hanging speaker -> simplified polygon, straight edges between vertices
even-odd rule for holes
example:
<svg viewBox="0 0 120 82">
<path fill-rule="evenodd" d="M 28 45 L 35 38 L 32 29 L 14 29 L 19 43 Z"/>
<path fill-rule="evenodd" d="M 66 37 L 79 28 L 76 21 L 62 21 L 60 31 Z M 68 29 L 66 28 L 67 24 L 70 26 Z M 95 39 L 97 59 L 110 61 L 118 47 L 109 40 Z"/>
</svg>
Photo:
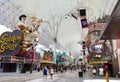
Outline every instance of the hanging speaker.
<svg viewBox="0 0 120 82">
<path fill-rule="evenodd" d="M 86 9 L 80 9 L 80 16 L 86 16 Z"/>
</svg>

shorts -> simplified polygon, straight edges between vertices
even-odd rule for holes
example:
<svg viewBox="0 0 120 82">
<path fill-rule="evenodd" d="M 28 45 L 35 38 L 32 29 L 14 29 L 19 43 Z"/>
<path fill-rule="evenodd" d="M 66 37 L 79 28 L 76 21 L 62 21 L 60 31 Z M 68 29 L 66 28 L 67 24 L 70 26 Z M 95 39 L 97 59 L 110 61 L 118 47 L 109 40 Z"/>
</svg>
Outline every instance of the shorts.
<svg viewBox="0 0 120 82">
<path fill-rule="evenodd" d="M 45 72 L 42 74 L 47 75 L 47 73 Z"/>
<path fill-rule="evenodd" d="M 96 75 L 96 73 L 93 73 L 93 75 Z"/>
<path fill-rule="evenodd" d="M 50 75 L 53 75 L 51 72 Z"/>
</svg>

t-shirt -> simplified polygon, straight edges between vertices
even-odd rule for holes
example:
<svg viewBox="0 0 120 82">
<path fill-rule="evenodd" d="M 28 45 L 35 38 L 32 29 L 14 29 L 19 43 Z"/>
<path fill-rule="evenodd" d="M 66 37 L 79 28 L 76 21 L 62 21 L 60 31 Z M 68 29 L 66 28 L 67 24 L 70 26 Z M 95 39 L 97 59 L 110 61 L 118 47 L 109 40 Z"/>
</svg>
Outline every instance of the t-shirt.
<svg viewBox="0 0 120 82">
<path fill-rule="evenodd" d="M 54 73 L 54 69 L 51 69 L 50 72 L 52 75 Z"/>
<path fill-rule="evenodd" d="M 96 73 L 96 69 L 94 69 L 93 68 L 92 73 Z"/>
<path fill-rule="evenodd" d="M 43 71 L 45 73 L 47 73 L 47 68 L 44 68 Z"/>
</svg>

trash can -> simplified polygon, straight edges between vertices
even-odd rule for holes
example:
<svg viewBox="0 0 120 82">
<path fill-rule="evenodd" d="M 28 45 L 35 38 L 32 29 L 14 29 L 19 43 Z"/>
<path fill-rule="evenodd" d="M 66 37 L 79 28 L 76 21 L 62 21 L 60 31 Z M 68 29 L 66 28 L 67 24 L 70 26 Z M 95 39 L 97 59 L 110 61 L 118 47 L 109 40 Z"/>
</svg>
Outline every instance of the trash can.
<svg viewBox="0 0 120 82">
<path fill-rule="evenodd" d="M 79 77 L 83 77 L 83 72 L 81 71 L 79 71 Z"/>
</svg>

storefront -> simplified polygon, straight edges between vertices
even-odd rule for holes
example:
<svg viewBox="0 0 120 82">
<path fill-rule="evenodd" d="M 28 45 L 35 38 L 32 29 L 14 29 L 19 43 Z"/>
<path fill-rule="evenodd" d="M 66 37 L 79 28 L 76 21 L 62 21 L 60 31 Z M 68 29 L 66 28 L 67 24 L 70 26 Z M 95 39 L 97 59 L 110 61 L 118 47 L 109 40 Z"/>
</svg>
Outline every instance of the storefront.
<svg viewBox="0 0 120 82">
<path fill-rule="evenodd" d="M 41 69 L 43 69 L 45 65 L 46 66 L 47 66 L 48 69 L 52 66 L 56 65 L 55 64 L 53 61 L 53 55 L 48 51 L 44 51 L 44 52 L 41 63 Z"/>
<path fill-rule="evenodd" d="M 100 38 L 102 40 L 112 40 L 112 47 L 113 53 L 112 54 L 112 58 L 113 64 L 112 62 L 113 66 L 113 73 L 115 77 L 117 73 L 118 74 L 119 71 L 120 73 L 120 60 L 119 62 L 120 58 L 120 54 L 119 56 L 120 48 L 120 44 L 119 46 L 120 42 L 120 19 L 119 21 L 120 14 L 119 9 L 120 11 L 120 1 L 118 0 L 118 2 L 115 7 L 110 17 L 110 18 L 107 23 L 104 30 L 103 30 L 101 35 Z"/>
<path fill-rule="evenodd" d="M 20 44 L 22 40 L 22 32 L 18 30 L 14 30 L 13 32 L 8 32 L 8 31 L 3 33 L 2 35 L 1 33 L 0 42 L 0 72 L 16 72 L 20 70 L 20 66 L 21 62 L 25 61 L 24 60 L 24 58 L 18 56 L 19 52 L 20 52 L 21 48 Z"/>
<path fill-rule="evenodd" d="M 24 62 L 22 62 L 22 71 L 25 72 L 29 71 L 30 72 L 31 71 L 32 73 L 32 70 L 36 70 L 37 66 L 38 65 L 42 62 L 40 60 L 41 56 L 40 58 L 40 53 L 35 51 L 35 50 L 31 48 L 31 49 L 23 51 L 24 52 L 20 53 L 20 56 L 24 57 Z"/>
<path fill-rule="evenodd" d="M 21 63 L 24 62 L 24 58 L 22 57 L 13 56 L 7 57 L 1 56 L 2 60 L 1 58 L 0 65 L 0 72 L 19 72 L 21 69 Z"/>
</svg>

